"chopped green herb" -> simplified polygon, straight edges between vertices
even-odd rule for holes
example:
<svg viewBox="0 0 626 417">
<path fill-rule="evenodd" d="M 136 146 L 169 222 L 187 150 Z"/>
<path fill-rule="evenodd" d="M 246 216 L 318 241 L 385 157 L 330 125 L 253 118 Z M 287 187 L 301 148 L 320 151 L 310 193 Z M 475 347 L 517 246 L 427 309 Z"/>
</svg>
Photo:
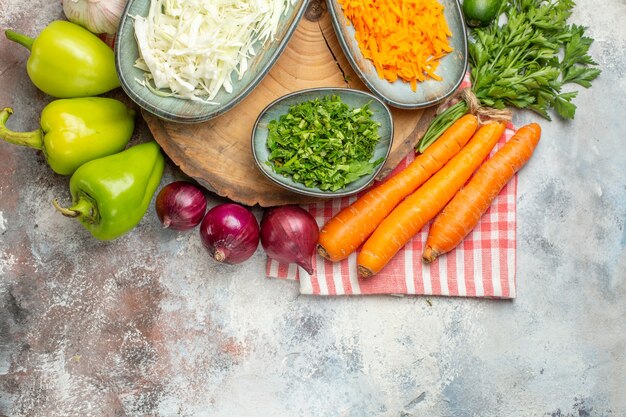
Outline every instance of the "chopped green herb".
<svg viewBox="0 0 626 417">
<path fill-rule="evenodd" d="M 382 163 L 383 158 L 373 161 L 374 148 L 380 139 L 378 132 L 379 124 L 372 119 L 372 112 L 368 104 L 358 108 L 353 108 L 342 102 L 339 96 L 327 96 L 322 98 L 303 102 L 290 107 L 288 113 L 269 123 L 267 145 L 269 151 L 268 164 L 277 173 L 291 178 L 295 181 L 311 188 L 318 188 L 325 191 L 336 191 L 363 176 L 372 173 L 375 167 Z"/>
</svg>

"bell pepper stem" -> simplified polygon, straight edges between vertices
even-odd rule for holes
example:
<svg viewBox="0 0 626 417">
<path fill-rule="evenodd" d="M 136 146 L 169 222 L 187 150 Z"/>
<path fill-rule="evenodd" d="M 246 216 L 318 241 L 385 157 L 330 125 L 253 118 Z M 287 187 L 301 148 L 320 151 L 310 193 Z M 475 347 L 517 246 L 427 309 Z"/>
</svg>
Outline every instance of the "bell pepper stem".
<svg viewBox="0 0 626 417">
<path fill-rule="evenodd" d="M 57 199 L 52 199 L 52 204 L 56 210 L 60 212 L 63 215 L 67 217 L 74 218 L 79 216 L 80 214 L 81 213 L 76 210 L 70 209 L 60 206 Z"/>
<path fill-rule="evenodd" d="M 6 123 L 9 117 L 14 111 L 10 108 L 5 108 L 0 111 L 0 139 L 13 144 L 21 146 L 25 146 L 40 150 L 42 150 L 44 145 L 44 133 L 41 128 L 30 132 L 16 132 L 11 130 L 6 127 Z"/>
<path fill-rule="evenodd" d="M 31 50 L 34 39 L 22 34 L 21 34 L 9 29 L 8 29 L 6 30 L 5 31 L 5 36 L 10 40 L 20 44 L 21 45 L 25 47 L 29 50 Z"/>
<path fill-rule="evenodd" d="M 52 204 L 58 212 L 67 217 L 74 218 L 81 217 L 84 221 L 96 224 L 99 220 L 99 216 L 93 202 L 88 198 L 79 197 L 77 202 L 72 206 L 68 208 L 63 207 L 59 204 L 57 199 L 53 199 Z"/>
</svg>

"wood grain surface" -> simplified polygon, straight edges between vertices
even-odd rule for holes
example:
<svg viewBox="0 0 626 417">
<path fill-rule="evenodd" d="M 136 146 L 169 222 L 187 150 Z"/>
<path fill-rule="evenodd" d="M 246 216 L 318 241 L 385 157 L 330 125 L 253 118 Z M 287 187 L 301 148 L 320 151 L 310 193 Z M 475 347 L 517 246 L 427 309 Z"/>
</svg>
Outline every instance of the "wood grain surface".
<svg viewBox="0 0 626 417">
<path fill-rule="evenodd" d="M 284 189 L 267 180 L 256 166 L 251 152 L 251 134 L 256 118 L 269 103 L 285 94 L 302 89 L 317 87 L 346 87 L 366 90 L 365 86 L 355 74 L 344 55 L 336 37 L 324 2 L 312 1 L 306 13 L 282 55 L 262 82 L 238 105 L 226 113 L 209 121 L 198 124 L 183 124 L 168 122 L 143 111 L 143 117 L 156 140 L 174 163 L 185 173 L 219 195 L 249 206 L 257 204 L 264 207 L 277 205 L 313 202 L 317 198 L 300 195 Z M 419 139 L 434 115 L 434 108 L 411 110 L 392 109 L 394 120 L 394 136 L 392 150 L 379 178 L 386 176 L 413 147 Z"/>
</svg>

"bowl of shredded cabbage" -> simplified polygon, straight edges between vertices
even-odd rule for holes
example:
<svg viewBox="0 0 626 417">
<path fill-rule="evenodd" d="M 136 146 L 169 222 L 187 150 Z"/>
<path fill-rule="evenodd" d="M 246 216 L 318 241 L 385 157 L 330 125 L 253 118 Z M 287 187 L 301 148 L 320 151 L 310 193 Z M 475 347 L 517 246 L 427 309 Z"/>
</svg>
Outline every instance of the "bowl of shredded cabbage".
<svg viewBox="0 0 626 417">
<path fill-rule="evenodd" d="M 308 0 L 128 0 L 115 40 L 116 66 L 122 87 L 132 100 L 145 110 L 165 120 L 184 123 L 198 123 L 214 118 L 233 108 L 247 96 L 269 71 L 284 49 L 306 9 Z"/>
</svg>

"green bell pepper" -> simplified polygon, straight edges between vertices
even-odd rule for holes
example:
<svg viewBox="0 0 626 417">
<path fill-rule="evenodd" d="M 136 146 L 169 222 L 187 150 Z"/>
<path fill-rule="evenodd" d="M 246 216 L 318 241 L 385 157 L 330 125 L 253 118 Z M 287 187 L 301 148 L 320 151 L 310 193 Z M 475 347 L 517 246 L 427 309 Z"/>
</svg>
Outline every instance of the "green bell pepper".
<svg viewBox="0 0 626 417">
<path fill-rule="evenodd" d="M 161 180 L 164 167 L 164 158 L 157 143 L 152 141 L 133 146 L 119 153 L 90 161 L 79 167 L 70 179 L 70 189 L 73 205 L 63 209 L 55 199 L 52 204 L 65 216 L 75 218 L 96 238 L 102 240 L 114 240 L 134 228 L 142 219 Z"/>
<path fill-rule="evenodd" d="M 27 72 L 32 82 L 43 92 L 57 98 L 87 97 L 102 94 L 120 86 L 115 66 L 115 59 L 113 50 L 94 34 L 79 25 L 66 21 L 59 20 L 51 23 L 41 31 L 38 37 L 34 39 L 10 30 L 6 30 L 5 34 L 8 39 L 24 46 L 31 51 L 27 64 Z"/>
<path fill-rule="evenodd" d="M 86 98 L 60 99 L 51 102 L 42 110 L 40 128 L 31 132 L 15 132 L 8 129 L 6 123 L 13 110 L 7 107 L 0 111 L 0 138 L 10 143 L 42 150 L 51 168 L 57 173 L 63 175 L 70 175 L 80 166 L 88 161 L 119 152 L 125 148 L 133 133 L 135 112 L 120 101 L 111 98 L 90 97 Z"/>
</svg>

